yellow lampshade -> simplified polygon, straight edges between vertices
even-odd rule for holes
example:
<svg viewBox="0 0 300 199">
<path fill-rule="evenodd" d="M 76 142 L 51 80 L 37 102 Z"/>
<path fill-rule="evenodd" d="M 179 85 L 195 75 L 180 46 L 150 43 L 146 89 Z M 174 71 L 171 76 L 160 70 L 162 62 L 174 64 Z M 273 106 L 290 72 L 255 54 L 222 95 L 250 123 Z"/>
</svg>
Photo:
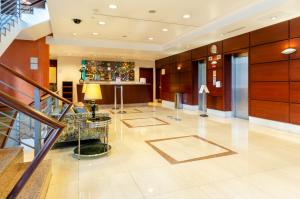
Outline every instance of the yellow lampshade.
<svg viewBox="0 0 300 199">
<path fill-rule="evenodd" d="M 102 99 L 102 95 L 100 85 L 98 84 L 86 84 L 85 83 L 86 87 L 85 93 L 84 100 L 93 100 Z"/>
<path fill-rule="evenodd" d="M 86 91 L 86 84 L 83 84 L 82 93 L 85 93 Z"/>
</svg>

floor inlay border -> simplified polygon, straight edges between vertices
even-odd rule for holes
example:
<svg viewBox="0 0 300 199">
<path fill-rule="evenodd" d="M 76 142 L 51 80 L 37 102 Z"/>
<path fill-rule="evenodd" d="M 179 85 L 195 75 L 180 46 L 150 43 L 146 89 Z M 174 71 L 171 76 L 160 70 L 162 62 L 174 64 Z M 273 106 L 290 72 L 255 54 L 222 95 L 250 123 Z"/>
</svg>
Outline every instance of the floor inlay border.
<svg viewBox="0 0 300 199">
<path fill-rule="evenodd" d="M 151 140 L 146 140 L 145 142 L 150 146 L 165 159 L 171 164 L 177 164 L 190 162 L 194 161 L 203 160 L 220 157 L 236 154 L 238 154 L 237 153 L 227 148 L 216 143 L 201 137 L 197 135 L 190 135 L 188 136 L 184 136 L 167 138 Z M 225 152 L 219 153 L 205 156 L 199 157 L 181 161 L 179 161 L 174 158 L 170 155 L 166 153 L 151 143 L 156 142 L 181 138 L 185 138 L 187 137 L 194 137 L 201 140 L 213 145 L 221 148 L 227 151 Z"/>
<path fill-rule="evenodd" d="M 129 128 L 136 128 L 145 127 L 156 126 L 169 125 L 169 123 L 156 117 L 148 117 L 146 118 L 137 118 L 123 119 L 121 120 L 123 124 L 124 124 Z M 133 126 L 127 122 L 125 121 L 132 120 L 137 120 L 139 119 L 153 119 L 157 120 L 161 122 L 161 124 L 145 125 L 137 126 Z"/>
<path fill-rule="evenodd" d="M 131 109 L 127 110 L 129 109 L 124 109 L 125 112 L 126 110 L 126 114 L 133 114 L 138 113 L 142 113 L 144 112 L 136 108 L 135 109 Z M 110 110 L 109 112 L 113 114 L 119 114 L 117 113 L 121 110 L 119 109 L 115 110 Z"/>
</svg>

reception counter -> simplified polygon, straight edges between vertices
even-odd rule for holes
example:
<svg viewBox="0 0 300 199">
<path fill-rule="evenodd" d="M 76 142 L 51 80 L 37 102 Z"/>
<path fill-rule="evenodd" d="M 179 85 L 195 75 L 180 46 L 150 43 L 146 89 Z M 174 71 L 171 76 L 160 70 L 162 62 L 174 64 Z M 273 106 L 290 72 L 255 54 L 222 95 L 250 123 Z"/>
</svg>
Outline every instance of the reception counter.
<svg viewBox="0 0 300 199">
<path fill-rule="evenodd" d="M 121 84 L 123 87 L 123 98 L 124 104 L 143 103 L 153 102 L 153 92 L 152 85 L 150 84 L 144 84 L 137 82 L 122 82 Z M 101 88 L 102 96 L 102 100 L 96 100 L 97 105 L 98 104 L 114 104 L 114 92 L 115 82 L 92 82 L 100 84 Z M 78 101 L 80 102 L 84 102 L 84 95 L 82 92 L 83 84 L 77 84 L 77 93 Z M 120 93 L 118 90 L 117 95 L 117 102 L 120 103 Z"/>
</svg>

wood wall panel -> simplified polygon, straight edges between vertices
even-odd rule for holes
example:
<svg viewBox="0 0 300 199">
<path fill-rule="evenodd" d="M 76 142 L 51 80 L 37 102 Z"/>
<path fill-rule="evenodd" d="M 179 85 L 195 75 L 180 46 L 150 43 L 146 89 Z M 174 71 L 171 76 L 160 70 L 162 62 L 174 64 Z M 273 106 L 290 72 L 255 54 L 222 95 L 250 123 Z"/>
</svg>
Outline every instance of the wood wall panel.
<svg viewBox="0 0 300 199">
<path fill-rule="evenodd" d="M 287 82 L 253 82 L 251 83 L 250 84 L 250 99 L 259 100 L 279 101 L 282 102 L 289 102 L 289 83 Z"/>
<path fill-rule="evenodd" d="M 293 19 L 290 21 L 290 36 L 291 38 L 300 37 L 300 17 Z"/>
<path fill-rule="evenodd" d="M 289 56 L 291 57 L 289 58 L 294 59 L 300 59 L 300 38 L 293 38 L 295 39 L 291 39 L 290 42 L 290 47 L 295 48 L 297 51 Z"/>
<path fill-rule="evenodd" d="M 284 122 L 289 122 L 289 103 L 280 102 L 262 101 L 254 100 L 250 100 L 250 115 L 256 117 L 272 120 Z"/>
<path fill-rule="evenodd" d="M 289 35 L 289 22 L 287 21 L 285 22 L 284 22 L 267 27 L 254 31 L 250 33 L 250 42 L 251 46 L 264 44 L 267 43 L 288 39 Z"/>
<path fill-rule="evenodd" d="M 299 59 L 297 60 L 291 60 L 290 63 L 290 80 L 293 81 L 300 81 L 300 61 Z"/>
<path fill-rule="evenodd" d="M 300 104 L 290 104 L 290 122 L 294 124 L 300 125 Z"/>
<path fill-rule="evenodd" d="M 290 85 L 290 102 L 293 103 L 300 103 L 300 82 L 291 82 Z"/>
<path fill-rule="evenodd" d="M 217 96 L 222 97 L 223 95 L 223 88 L 225 87 L 218 88 L 214 87 L 212 82 L 208 82 L 207 85 L 208 88 L 210 92 L 209 95 L 212 96 Z"/>
<path fill-rule="evenodd" d="M 190 56 L 192 56 L 192 60 L 197 60 L 201 59 L 206 58 L 207 54 L 207 46 L 205 46 L 198 48 L 194 49 L 191 51 L 192 55 Z"/>
<path fill-rule="evenodd" d="M 253 64 L 259 63 L 270 62 L 279 61 L 288 60 L 288 55 L 284 55 L 280 52 L 289 46 L 289 44 L 288 40 L 284 40 L 284 41 L 277 42 L 263 45 L 252 47 L 250 51 L 250 63 Z"/>
<path fill-rule="evenodd" d="M 242 49 L 250 47 L 249 46 L 249 33 L 245 33 L 247 34 L 240 35 L 232 38 L 227 39 L 223 41 L 223 51 L 224 53 L 228 52 Z"/>
<path fill-rule="evenodd" d="M 183 72 L 192 71 L 192 63 L 189 59 L 189 61 L 179 62 L 177 64 L 175 70 L 177 72 Z M 180 70 L 177 68 L 180 67 Z"/>
<path fill-rule="evenodd" d="M 259 64 L 250 65 L 250 81 L 289 81 L 289 65 L 288 61 L 282 61 L 278 62 L 275 62 Z M 299 69 L 300 71 L 300 66 Z"/>
<path fill-rule="evenodd" d="M 219 110 L 223 111 L 224 109 L 223 97 L 219 97 L 208 95 L 207 96 L 207 108 L 212 109 Z"/>
<path fill-rule="evenodd" d="M 178 62 L 182 62 L 186 61 L 191 60 L 191 51 L 188 51 L 178 54 L 176 60 L 178 64 Z"/>
</svg>

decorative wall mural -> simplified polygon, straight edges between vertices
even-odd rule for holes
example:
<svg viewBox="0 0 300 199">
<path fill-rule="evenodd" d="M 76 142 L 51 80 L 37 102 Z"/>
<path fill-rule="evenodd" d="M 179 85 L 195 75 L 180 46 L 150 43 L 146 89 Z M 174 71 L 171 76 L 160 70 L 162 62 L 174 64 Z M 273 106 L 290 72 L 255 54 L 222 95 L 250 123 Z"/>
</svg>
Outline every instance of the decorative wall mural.
<svg viewBox="0 0 300 199">
<path fill-rule="evenodd" d="M 126 62 L 106 61 L 102 61 L 86 60 L 86 74 L 87 78 L 91 81 L 115 81 L 116 77 L 120 77 L 122 81 L 134 81 L 134 71 L 135 63 L 133 62 Z"/>
</svg>

